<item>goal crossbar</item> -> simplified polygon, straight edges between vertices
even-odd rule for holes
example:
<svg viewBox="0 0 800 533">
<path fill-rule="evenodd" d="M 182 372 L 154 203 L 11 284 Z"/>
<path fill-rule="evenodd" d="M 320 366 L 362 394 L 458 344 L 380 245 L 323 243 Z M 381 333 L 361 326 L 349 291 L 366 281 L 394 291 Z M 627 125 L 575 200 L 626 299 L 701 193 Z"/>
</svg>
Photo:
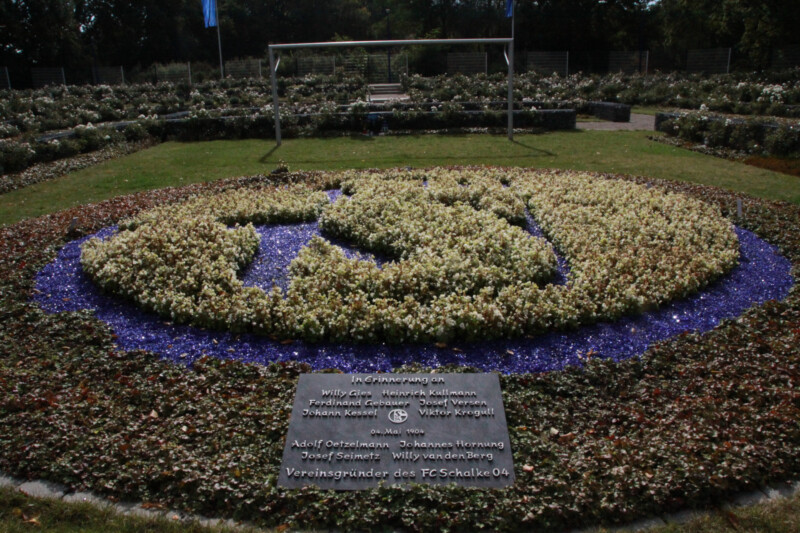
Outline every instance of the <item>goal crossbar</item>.
<svg viewBox="0 0 800 533">
<path fill-rule="evenodd" d="M 513 141 L 513 64 L 514 38 L 478 38 L 456 39 L 431 39 L 397 40 L 345 41 L 293 43 L 270 44 L 268 47 L 274 116 L 275 120 L 275 130 L 277 145 L 281 146 L 281 137 L 280 114 L 277 87 L 277 63 L 275 59 L 275 52 L 281 50 L 311 48 L 377 47 L 407 46 L 416 45 L 450 45 L 473 44 L 498 44 L 507 46 L 507 50 L 504 54 L 508 65 L 508 139 Z"/>
<path fill-rule="evenodd" d="M 388 46 L 427 45 L 475 44 L 508 44 L 512 42 L 512 38 L 467 38 L 463 39 L 426 39 L 404 40 L 380 40 L 358 41 L 339 41 L 294 43 L 272 44 L 268 47 L 273 50 L 307 48 L 357 47 Z"/>
</svg>

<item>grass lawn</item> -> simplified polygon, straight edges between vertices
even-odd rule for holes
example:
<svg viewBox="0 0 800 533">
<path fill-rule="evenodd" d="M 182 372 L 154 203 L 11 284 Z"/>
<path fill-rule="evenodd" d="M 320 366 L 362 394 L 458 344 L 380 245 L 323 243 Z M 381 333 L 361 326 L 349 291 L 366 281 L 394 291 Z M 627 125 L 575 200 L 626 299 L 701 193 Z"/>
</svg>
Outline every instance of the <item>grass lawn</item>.
<svg viewBox="0 0 800 533">
<path fill-rule="evenodd" d="M 575 131 L 532 135 L 517 135 L 513 143 L 501 135 L 481 135 L 369 137 L 342 137 L 322 139 L 289 139 L 279 148 L 270 140 L 220 141 L 196 143 L 165 143 L 141 152 L 79 171 L 54 180 L 0 195 L 0 225 L 7 225 L 23 219 L 57 211 L 73 206 L 158 187 L 174 186 L 235 176 L 268 173 L 282 159 L 294 170 L 451 165 L 498 165 L 576 169 L 633 174 L 708 184 L 761 197 L 800 203 L 800 180 L 794 177 L 673 147 L 646 139 L 650 132 Z"/>
</svg>

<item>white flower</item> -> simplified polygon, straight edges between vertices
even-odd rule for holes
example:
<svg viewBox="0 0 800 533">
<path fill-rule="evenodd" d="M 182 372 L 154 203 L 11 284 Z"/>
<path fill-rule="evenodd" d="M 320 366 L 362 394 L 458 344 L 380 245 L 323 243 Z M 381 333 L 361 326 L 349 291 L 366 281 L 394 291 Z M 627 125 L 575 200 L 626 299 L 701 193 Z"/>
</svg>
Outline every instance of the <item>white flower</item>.
<svg viewBox="0 0 800 533">
<path fill-rule="evenodd" d="M 326 194 L 298 186 L 236 189 L 146 211 L 120 225 L 120 233 L 107 241 L 90 240 L 83 246 L 83 268 L 99 284 L 174 319 L 204 326 L 249 329 L 286 338 L 411 341 L 458 338 L 464 339 L 532 333 L 548 328 L 573 326 L 585 321 L 613 319 L 694 291 L 735 265 L 739 249 L 733 228 L 715 210 L 698 201 L 630 183 L 581 173 L 519 169 L 431 169 L 424 171 L 345 172 L 321 177 L 318 182 L 339 187 L 352 196 L 329 207 Z M 255 255 L 259 239 L 251 223 L 271 223 L 316 219 L 320 214 L 323 231 L 395 258 L 380 268 L 370 261 L 347 258 L 341 249 L 316 236 L 290 265 L 292 281 L 287 294 L 243 287 L 235 273 Z M 567 285 L 547 284 L 557 266 L 551 245 L 526 233 L 517 224 L 524 224 L 526 207 L 569 262 L 571 271 Z"/>
</svg>

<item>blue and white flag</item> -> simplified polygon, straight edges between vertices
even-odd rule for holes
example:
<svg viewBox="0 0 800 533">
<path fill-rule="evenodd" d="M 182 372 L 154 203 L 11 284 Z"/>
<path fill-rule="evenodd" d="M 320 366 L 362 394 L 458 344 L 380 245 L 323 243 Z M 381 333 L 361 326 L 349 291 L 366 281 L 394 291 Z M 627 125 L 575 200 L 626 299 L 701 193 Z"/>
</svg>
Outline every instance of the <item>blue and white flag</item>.
<svg viewBox="0 0 800 533">
<path fill-rule="evenodd" d="M 205 23 L 205 28 L 213 27 L 217 27 L 217 4 L 216 0 L 202 0 L 203 11 Z"/>
<path fill-rule="evenodd" d="M 513 0 L 507 0 L 506 5 L 506 17 L 510 19 L 513 15 Z"/>
</svg>

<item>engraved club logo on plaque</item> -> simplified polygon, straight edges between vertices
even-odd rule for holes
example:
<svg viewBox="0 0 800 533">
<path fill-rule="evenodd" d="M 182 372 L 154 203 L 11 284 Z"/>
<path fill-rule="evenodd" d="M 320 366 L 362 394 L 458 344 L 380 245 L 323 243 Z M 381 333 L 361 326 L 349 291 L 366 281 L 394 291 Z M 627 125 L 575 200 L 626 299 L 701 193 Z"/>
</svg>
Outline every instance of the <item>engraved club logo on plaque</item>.
<svg viewBox="0 0 800 533">
<path fill-rule="evenodd" d="M 388 418 L 392 423 L 399 424 L 405 422 L 408 418 L 408 414 L 405 410 L 401 409 L 395 409 L 389 412 Z"/>
</svg>

